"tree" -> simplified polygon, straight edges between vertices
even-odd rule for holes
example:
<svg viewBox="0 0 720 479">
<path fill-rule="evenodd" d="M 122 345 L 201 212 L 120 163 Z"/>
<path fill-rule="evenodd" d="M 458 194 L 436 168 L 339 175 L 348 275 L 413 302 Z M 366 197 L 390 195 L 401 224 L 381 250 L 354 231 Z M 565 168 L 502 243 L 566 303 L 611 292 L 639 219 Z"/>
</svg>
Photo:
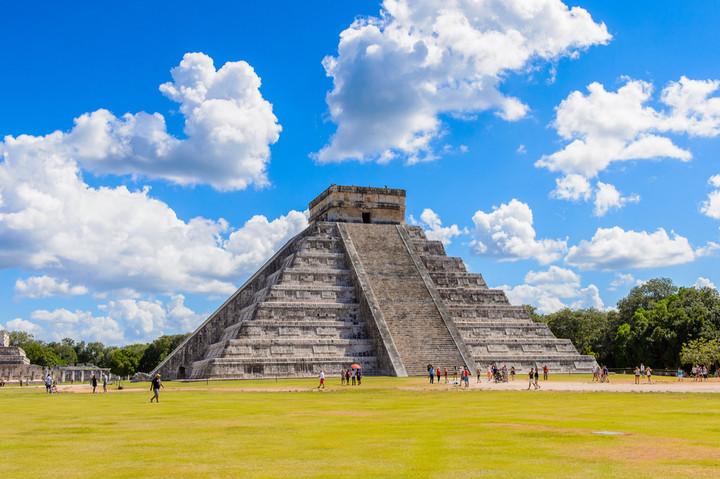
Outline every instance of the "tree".
<svg viewBox="0 0 720 479">
<path fill-rule="evenodd" d="M 62 363 L 62 359 L 47 346 L 40 342 L 32 342 L 24 345 L 23 349 L 31 363 L 41 366 L 46 366 L 51 367 Z"/>
<path fill-rule="evenodd" d="M 619 316 L 615 311 L 603 311 L 592 308 L 588 309 L 573 310 L 566 308 L 557 312 L 542 316 L 538 316 L 540 322 L 545 322 L 556 337 L 570 339 L 577 350 L 583 354 L 593 354 L 601 364 L 614 365 L 612 348 L 618 326 Z"/>
<path fill-rule="evenodd" d="M 699 338 L 683 345 L 680 355 L 680 362 L 684 365 L 717 365 L 720 361 L 720 339 L 716 339 L 708 340 L 704 338 Z"/>
<path fill-rule="evenodd" d="M 149 373 L 156 367 L 181 343 L 188 337 L 190 333 L 182 334 L 168 336 L 164 335 L 154 341 L 146 348 L 138 366 L 138 370 L 144 372 Z"/>
<path fill-rule="evenodd" d="M 25 349 L 24 346 L 34 341 L 34 335 L 23 331 L 11 331 L 8 333 L 10 341 L 10 346 L 19 347 Z"/>
<path fill-rule="evenodd" d="M 678 289 L 669 278 L 657 278 L 652 279 L 641 285 L 633 287 L 629 292 L 628 296 L 618 301 L 617 306 L 622 323 L 629 323 L 637 310 L 642 309 L 648 310 L 652 309 L 655 303 L 676 293 Z"/>
<path fill-rule="evenodd" d="M 112 373 L 122 376 L 128 376 L 133 374 L 138 371 L 138 366 L 140 359 L 148 345 L 146 344 L 133 344 L 120 348 L 114 348 L 108 357 L 108 360 L 105 367 L 109 367 Z"/>
<path fill-rule="evenodd" d="M 53 352 L 61 358 L 63 364 L 76 364 L 78 361 L 77 353 L 73 347 L 63 340 L 63 343 L 52 342 L 47 345 L 53 350 Z"/>
</svg>

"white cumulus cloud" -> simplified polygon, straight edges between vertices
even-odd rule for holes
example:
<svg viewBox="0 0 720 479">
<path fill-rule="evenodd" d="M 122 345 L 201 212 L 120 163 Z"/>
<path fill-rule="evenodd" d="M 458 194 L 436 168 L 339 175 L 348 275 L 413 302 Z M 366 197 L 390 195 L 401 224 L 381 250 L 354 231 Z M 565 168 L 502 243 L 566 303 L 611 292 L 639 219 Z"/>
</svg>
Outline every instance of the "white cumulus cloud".
<svg viewBox="0 0 720 479">
<path fill-rule="evenodd" d="M 423 229 L 428 239 L 441 242 L 446 246 L 451 244 L 453 237 L 468 233 L 468 230 L 465 228 L 461 230 L 456 224 L 450 225 L 452 226 L 443 227 L 440 217 L 432 210 L 426 207 L 423 211 L 420 217 L 420 222 L 416 222 L 412 215 L 410 217 L 410 222 L 413 224 L 418 224 L 423 227 Z"/>
<path fill-rule="evenodd" d="M 709 279 L 702 277 L 698 277 L 694 285 L 694 287 L 699 289 L 702 288 L 707 288 L 716 289 L 716 287 Z"/>
<path fill-rule="evenodd" d="M 690 262 L 716 248 L 711 242 L 707 247 L 694 250 L 686 238 L 673 233 L 671 237 L 662 227 L 653 233 L 628 231 L 616 226 L 611 228 L 598 228 L 591 241 L 583 240 L 577 245 L 570 248 L 565 259 L 566 263 L 584 270 L 600 270 L 607 271 L 640 268 L 660 267 Z"/>
<path fill-rule="evenodd" d="M 521 2 L 456 0 L 384 0 L 380 18 L 359 18 L 341 34 L 337 56 L 327 56 L 323 62 L 327 75 L 333 79 L 333 88 L 327 96 L 330 118 L 338 127 L 329 144 L 316 155 L 320 162 L 341 161 L 346 159 L 388 161 L 395 157 L 405 157 L 409 163 L 435 158 L 430 143 L 444 133 L 444 127 L 438 116 L 445 113 L 464 118 L 483 110 L 495 110 L 499 116 L 510 121 L 524 117 L 528 108 L 520 100 L 503 94 L 499 88 L 505 73 L 526 69 L 536 60 L 546 61 L 574 54 L 587 47 L 608 42 L 610 37 L 604 24 L 596 24 L 586 10 L 577 7 L 569 8 L 559 0 L 538 0 Z"/>
<path fill-rule="evenodd" d="M 720 175 L 714 175 L 709 179 L 708 184 L 717 189 L 708 194 L 708 200 L 704 202 L 701 208 L 701 212 L 710 217 L 716 219 L 720 219 Z"/>
<path fill-rule="evenodd" d="M 499 207 L 494 207 L 491 213 L 477 211 L 473 217 L 475 228 L 472 232 L 474 239 L 471 243 L 471 251 L 478 255 L 487 255 L 509 261 L 533 258 L 543 265 L 558 260 L 566 250 L 567 246 L 566 241 L 546 239 L 537 240 L 534 228 L 532 211 L 528 205 L 513 198 L 508 204 L 503 204 Z"/>
<path fill-rule="evenodd" d="M 552 265 L 548 270 L 536 272 L 532 271 L 528 272 L 524 279 L 525 283 L 514 287 L 504 285 L 499 288 L 505 291 L 511 303 L 516 304 L 527 304 L 535 306 L 540 314 L 549 314 L 568 307 L 575 309 L 582 308 L 593 308 L 602 309 L 604 305 L 600 297 L 598 288 L 592 284 L 584 288 L 581 287 L 581 277 L 571 270 Z M 573 300 L 570 305 L 565 302 Z"/>
<path fill-rule="evenodd" d="M 45 276 L 33 276 L 26 279 L 17 279 L 14 288 L 16 294 L 16 298 L 45 298 L 58 295 L 63 296 L 70 296 L 87 294 L 88 290 L 85 286 L 79 285 L 72 286 L 68 281 L 61 281 L 51 277 Z"/>
<path fill-rule="evenodd" d="M 271 221 L 257 216 L 240 228 L 233 228 L 223 219 L 213 220 L 199 217 L 186 221 L 180 220 L 168 205 L 150 196 L 150 190 L 131 191 L 126 186 L 93 188 L 85 183 L 77 164 L 71 159 L 48 150 L 20 149 L 6 155 L 0 166 L 0 245 L 0 268 L 20 268 L 53 278 L 58 284 L 83 285 L 96 294 L 123 289 L 170 294 L 176 292 L 227 294 L 235 291 L 234 283 L 244 274 L 249 274 L 275 250 L 307 225 L 305 214 L 294 211 Z M 247 241 L 238 241 L 244 235 Z"/>
<path fill-rule="evenodd" d="M 596 82 L 587 86 L 588 94 L 577 91 L 573 92 L 559 105 L 553 126 L 567 144 L 559 151 L 542 157 L 535 165 L 564 175 L 553 194 L 557 198 L 574 200 L 590 198 L 587 185 L 579 178 L 593 179 L 613 163 L 634 160 L 668 158 L 689 161 L 693 154 L 674 143 L 668 134 L 685 134 L 691 136 L 714 137 L 720 134 L 720 97 L 716 95 L 720 82 L 716 80 L 693 80 L 683 77 L 679 81 L 669 83 L 658 97 L 659 109 L 649 105 L 653 98 L 653 85 L 648 82 L 629 79 L 615 92 L 607 91 L 603 85 Z M 621 208 L 625 203 L 640 200 L 635 194 L 625 198 L 611 185 L 598 182 L 595 200 L 595 215 L 602 216 L 610 207 Z"/>
<path fill-rule="evenodd" d="M 0 156 L 4 156 L 7 163 L 24 157 L 48 157 L 59 163 L 76 166 L 101 174 L 129 175 L 166 180 L 183 185 L 208 184 L 219 190 L 240 190 L 251 184 L 267 185 L 266 168 L 270 158 L 269 146 L 278 140 L 281 128 L 272 111 L 272 105 L 259 93 L 260 79 L 246 62 L 229 62 L 217 71 L 210 57 L 201 53 L 188 53 L 172 72 L 173 81 L 161 85 L 160 90 L 170 98 L 180 103 L 180 110 L 185 119 L 185 139 L 179 139 L 167 133 L 164 117 L 158 113 L 128 113 L 119 118 L 104 108 L 75 118 L 75 125 L 69 133 L 57 131 L 42 137 L 21 135 L 16 138 L 8 136 L 0 144 Z"/>
</svg>

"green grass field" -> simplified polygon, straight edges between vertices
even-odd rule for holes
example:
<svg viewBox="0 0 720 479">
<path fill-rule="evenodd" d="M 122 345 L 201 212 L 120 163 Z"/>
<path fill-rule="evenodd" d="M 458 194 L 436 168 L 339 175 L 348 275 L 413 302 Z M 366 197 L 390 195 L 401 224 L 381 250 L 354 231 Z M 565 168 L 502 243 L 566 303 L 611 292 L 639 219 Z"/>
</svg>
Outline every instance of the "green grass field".
<svg viewBox="0 0 720 479">
<path fill-rule="evenodd" d="M 591 393 L 462 390 L 450 387 L 428 388 L 421 378 L 367 378 L 363 387 L 342 387 L 331 377 L 327 391 L 311 390 L 317 380 L 237 381 L 202 383 L 166 383 L 159 404 L 149 404 L 149 385 L 127 385 L 131 389 L 107 394 L 44 394 L 44 388 L 5 387 L 0 392 L 0 477 L 322 477 L 624 477 L 718 477 L 720 473 L 720 398 L 717 394 Z M 625 433 L 617 436 L 593 434 L 601 430 Z M 236 388 L 256 388 L 252 391 L 237 391 Z"/>
</svg>

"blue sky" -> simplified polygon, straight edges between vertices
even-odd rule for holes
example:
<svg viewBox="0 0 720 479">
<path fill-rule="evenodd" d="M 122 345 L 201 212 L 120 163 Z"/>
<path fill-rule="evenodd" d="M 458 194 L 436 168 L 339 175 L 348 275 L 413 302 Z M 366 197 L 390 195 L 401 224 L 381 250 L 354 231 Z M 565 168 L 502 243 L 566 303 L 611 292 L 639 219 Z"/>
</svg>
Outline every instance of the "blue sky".
<svg viewBox="0 0 720 479">
<path fill-rule="evenodd" d="M 306 226 L 306 204 L 331 183 L 406 188 L 408 221 L 423 225 L 431 238 L 443 241 L 449 254 L 462 257 L 471 271 L 482 273 L 490 287 L 503 287 L 514 304 L 530 303 L 549 313 L 565 306 L 610 308 L 635 285 L 665 275 L 680 285 L 717 286 L 720 233 L 720 86 L 719 11 L 711 2 L 407 1 L 407 0 L 331 2 L 171 2 L 141 2 L 77 7 L 15 3 L 3 6 L 0 27 L 0 263 L 0 327 L 30 331 L 45 341 L 70 337 L 119 345 L 192 330 L 286 241 Z"/>
</svg>

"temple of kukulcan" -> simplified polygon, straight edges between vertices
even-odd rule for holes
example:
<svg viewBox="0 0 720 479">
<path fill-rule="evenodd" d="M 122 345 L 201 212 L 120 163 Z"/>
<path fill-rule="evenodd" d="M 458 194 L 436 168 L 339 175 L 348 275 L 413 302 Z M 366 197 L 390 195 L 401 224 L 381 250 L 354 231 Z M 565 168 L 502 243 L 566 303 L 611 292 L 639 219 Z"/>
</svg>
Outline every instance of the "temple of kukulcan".
<svg viewBox="0 0 720 479">
<path fill-rule="evenodd" d="M 490 364 L 514 366 L 518 372 L 545 365 L 553 372 L 588 372 L 596 362 L 592 356 L 580 355 L 569 339 L 557 339 L 545 324 L 533 323 L 525 307 L 511 305 L 503 291 L 488 288 L 481 274 L 468 272 L 461 258 L 448 257 L 441 242 L 428 240 L 421 227 L 405 224 L 405 190 L 399 189 L 332 185 L 310 203 L 309 226 L 280 249 L 151 373 L 160 373 L 165 379 L 306 377 L 338 372 L 357 362 L 366 375 L 414 376 L 427 374 L 427 363 L 453 371 L 456 367 L 485 368 Z"/>
</svg>

